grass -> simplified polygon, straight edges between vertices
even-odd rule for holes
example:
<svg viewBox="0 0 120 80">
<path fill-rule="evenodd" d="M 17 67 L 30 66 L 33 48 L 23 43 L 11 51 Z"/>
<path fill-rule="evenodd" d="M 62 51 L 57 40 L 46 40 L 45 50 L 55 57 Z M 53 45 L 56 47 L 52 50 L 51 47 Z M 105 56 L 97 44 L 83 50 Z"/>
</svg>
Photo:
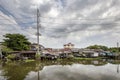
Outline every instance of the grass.
<svg viewBox="0 0 120 80">
<path fill-rule="evenodd" d="M 25 60 L 25 62 L 32 62 L 36 60 L 33 59 L 27 59 L 29 60 Z"/>
<path fill-rule="evenodd" d="M 76 57 L 72 57 L 74 58 L 66 59 L 68 58 L 62 59 L 56 59 L 59 61 L 70 60 L 74 61 L 83 60 L 98 60 L 103 59 L 101 57 L 93 58 L 86 58 Z"/>
<path fill-rule="evenodd" d="M 94 58 L 85 58 L 75 57 L 72 59 L 77 60 L 97 60 L 102 59 L 100 57 Z"/>
</svg>

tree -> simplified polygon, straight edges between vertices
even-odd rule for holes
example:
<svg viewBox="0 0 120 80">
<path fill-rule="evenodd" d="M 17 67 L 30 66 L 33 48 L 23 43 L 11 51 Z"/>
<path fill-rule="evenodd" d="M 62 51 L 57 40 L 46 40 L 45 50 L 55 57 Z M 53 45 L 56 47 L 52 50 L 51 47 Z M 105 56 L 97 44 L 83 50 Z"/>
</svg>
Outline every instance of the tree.
<svg viewBox="0 0 120 80">
<path fill-rule="evenodd" d="M 94 45 L 86 47 L 89 49 L 101 49 L 107 51 L 108 49 L 108 47 L 100 45 Z"/>
<path fill-rule="evenodd" d="M 30 49 L 30 46 L 29 45 L 31 44 L 25 36 L 20 34 L 8 34 L 4 35 L 5 39 L 3 39 L 3 42 L 4 40 L 3 45 L 10 49 L 14 50 L 15 51 L 28 50 Z"/>
<path fill-rule="evenodd" d="M 119 53 L 120 52 L 120 48 L 114 47 L 109 48 L 110 51 L 115 53 Z"/>
<path fill-rule="evenodd" d="M 1 47 L 2 53 L 3 55 L 7 55 L 7 54 L 12 52 L 13 50 L 5 46 L 3 46 Z"/>
</svg>

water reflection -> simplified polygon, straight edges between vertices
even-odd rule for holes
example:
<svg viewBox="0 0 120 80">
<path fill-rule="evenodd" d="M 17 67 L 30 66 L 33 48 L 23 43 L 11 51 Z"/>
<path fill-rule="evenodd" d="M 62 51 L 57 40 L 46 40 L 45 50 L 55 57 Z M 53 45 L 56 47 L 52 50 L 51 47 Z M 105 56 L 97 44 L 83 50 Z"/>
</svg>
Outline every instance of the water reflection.
<svg viewBox="0 0 120 80">
<path fill-rule="evenodd" d="M 77 61 L 69 60 L 64 60 L 62 61 L 41 61 L 43 62 L 38 61 L 25 63 L 26 62 L 19 62 L 1 63 L 0 66 L 0 80 L 120 80 L 119 65 L 120 61 L 108 60 L 85 60 Z M 107 62 L 110 61 L 110 63 Z"/>
</svg>

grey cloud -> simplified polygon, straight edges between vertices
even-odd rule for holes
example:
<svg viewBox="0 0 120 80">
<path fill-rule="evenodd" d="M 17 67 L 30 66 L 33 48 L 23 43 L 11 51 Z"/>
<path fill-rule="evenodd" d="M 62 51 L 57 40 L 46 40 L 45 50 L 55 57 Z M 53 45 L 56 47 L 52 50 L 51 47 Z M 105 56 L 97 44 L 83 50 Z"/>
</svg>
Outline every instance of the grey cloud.
<svg viewBox="0 0 120 80">
<path fill-rule="evenodd" d="M 119 15 L 120 11 L 119 10 L 120 0 L 68 0 L 64 1 L 64 5 L 60 4 L 63 8 L 59 9 L 59 7 L 55 5 L 59 4 L 59 1 L 53 0 L 51 0 L 49 1 L 39 5 L 41 6 L 39 7 L 41 15 L 45 17 L 54 17 L 52 16 L 48 16 L 50 11 L 53 9 L 55 9 L 58 11 L 58 15 L 55 17 L 56 19 L 53 18 L 53 20 L 48 18 L 45 19 L 41 18 L 41 21 L 46 22 L 42 26 L 40 30 L 44 37 L 45 36 L 49 38 L 54 38 L 57 40 L 61 38 L 67 39 L 68 36 L 72 33 L 88 31 L 93 30 L 94 27 L 96 27 L 95 29 L 96 31 L 103 30 L 103 31 L 116 30 L 116 26 L 117 28 L 119 24 L 120 18 L 119 19 L 120 13 Z M 2 7 L 12 14 L 12 16 L 17 17 L 13 19 L 15 19 L 17 23 L 36 21 L 32 18 L 26 20 L 26 16 L 27 17 L 35 16 L 36 12 L 35 13 L 36 9 L 35 8 L 31 8 L 35 6 L 36 5 L 31 2 L 35 0 L 18 0 L 18 2 L 14 2 L 17 0 L 1 0 L 0 2 Z M 24 25 L 19 25 L 21 26 L 25 26 L 26 28 L 25 27 L 26 31 L 28 28 L 27 27 L 32 27 L 35 31 L 36 27 L 36 23 L 30 23 L 32 24 L 26 26 Z M 17 20 L 17 18 L 25 18 L 22 20 Z M 99 18 L 101 18 L 101 20 L 95 20 Z M 53 24 L 55 23 L 61 23 L 59 24 Z M 9 31 L 6 29 L 7 32 L 11 32 Z M 112 15 L 111 14 L 110 16 L 111 12 L 113 12 Z M 117 12 L 119 14 L 114 14 Z M 61 18 L 60 22 L 59 19 L 59 18 Z M 52 23 L 47 23 L 47 22 L 51 22 Z M 103 17 L 103 21 L 102 19 Z M 118 23 L 116 23 L 117 21 Z M 43 24 L 42 22 L 41 24 Z M 76 35 L 78 35 L 77 33 Z M 108 12 L 110 13 L 107 13 Z M 84 20 L 81 20 L 82 19 Z"/>
<path fill-rule="evenodd" d="M 100 29 L 98 30 L 107 30 L 116 29 L 114 28 L 118 25 L 115 20 L 113 21 L 114 20 L 109 21 L 108 22 L 109 18 L 108 16 L 108 21 L 107 19 L 106 17 L 106 19 L 107 21 L 103 20 L 105 19 L 101 20 L 94 20 L 94 19 L 99 18 L 109 10 L 113 7 L 115 7 L 119 6 L 120 2 L 119 4 L 119 1 L 116 1 L 112 0 L 111 2 L 108 0 L 104 1 L 104 2 L 100 0 L 91 0 L 93 1 L 89 0 L 74 0 L 76 1 L 70 1 L 74 3 L 69 4 L 64 10 L 63 13 L 62 11 L 60 15 L 59 13 L 60 16 L 70 17 L 74 14 L 75 14 L 75 18 L 84 18 L 84 15 L 81 15 L 82 12 L 80 11 L 83 11 L 87 9 L 92 6 L 94 8 L 95 5 L 100 4 L 101 4 L 100 8 L 96 11 L 91 12 L 86 18 L 91 19 L 92 19 L 92 17 L 94 22 L 89 22 L 93 20 L 87 20 L 83 22 L 85 23 L 81 23 L 81 21 L 80 19 L 78 23 L 77 21 L 77 26 L 76 23 L 73 22 L 73 24 L 70 22 L 66 22 L 65 19 L 63 25 L 64 23 L 66 24 L 70 24 L 68 25 L 64 25 L 64 27 L 60 28 L 58 27 L 60 26 L 56 26 L 56 30 L 52 30 L 54 31 L 52 32 L 56 34 L 53 34 L 52 35 L 53 38 L 55 35 L 55 38 L 57 33 L 58 36 L 59 34 L 61 38 L 62 36 L 64 37 L 65 35 L 62 34 L 66 34 L 70 35 L 68 34 L 78 31 L 83 31 L 87 30 L 89 31 L 88 27 L 89 28 L 92 28 L 94 26 L 100 26 Z M 105 5 L 109 3 L 109 4 L 111 5 L 107 6 Z M 119 15 L 115 15 L 113 16 L 117 16 Z M 118 19 L 117 19 L 118 21 L 120 20 Z M 99 22 L 103 21 L 102 22 L 102 23 Z M 67 37 L 67 35 L 65 36 Z M 89 14 L 89 11 L 88 12 Z"/>
<path fill-rule="evenodd" d="M 40 13 L 44 15 L 44 14 L 48 13 L 51 9 L 52 8 L 52 4 L 48 3 L 47 3 L 40 5 Z"/>
<path fill-rule="evenodd" d="M 75 1 L 71 0 L 72 3 L 68 4 L 68 7 L 67 5 L 66 9 L 71 12 L 72 11 L 79 11 L 86 8 L 87 7 L 91 6 L 92 5 L 97 4 L 95 3 L 99 1 L 97 0 L 92 0 L 94 1 L 86 0 L 73 0 Z M 70 0 L 68 0 L 68 1 L 69 1 Z M 74 4 L 75 4 L 75 5 L 74 6 Z"/>
</svg>

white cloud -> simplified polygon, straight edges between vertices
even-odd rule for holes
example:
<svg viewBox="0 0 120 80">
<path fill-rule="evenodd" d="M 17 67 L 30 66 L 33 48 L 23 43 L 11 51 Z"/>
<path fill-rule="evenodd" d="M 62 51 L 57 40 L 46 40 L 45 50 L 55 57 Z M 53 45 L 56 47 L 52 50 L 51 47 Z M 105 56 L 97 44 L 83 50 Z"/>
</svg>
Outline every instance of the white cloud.
<svg viewBox="0 0 120 80">
<path fill-rule="evenodd" d="M 48 14 L 49 16 L 56 17 L 58 14 L 59 13 L 56 9 L 52 9 Z"/>
<path fill-rule="evenodd" d="M 3 38 L 3 34 L 4 35 L 7 33 L 20 33 L 21 31 L 21 27 L 17 25 L 16 21 L 13 19 L 13 17 L 5 15 L 1 12 L 0 13 L 0 25 L 1 23 L 0 28 L 0 35 L 1 33 L 0 38 L 1 38 L 0 40 L 1 42 Z M 12 26 L 12 24 L 13 24 L 13 25 Z"/>
<path fill-rule="evenodd" d="M 6 33 L 21 33 L 25 35 L 29 38 L 31 42 L 35 42 L 36 41 L 36 37 L 35 35 L 36 31 L 35 18 L 26 19 L 26 17 L 35 17 L 36 13 L 36 8 L 35 8 L 39 3 L 39 7 L 41 15 L 41 23 L 42 27 L 40 31 L 41 31 L 42 35 L 40 39 L 40 41 L 44 46 L 49 47 L 62 47 L 63 43 L 70 42 L 75 43 L 77 47 L 84 47 L 89 45 L 90 44 L 103 44 L 109 46 L 114 46 L 116 41 L 120 43 L 119 38 L 120 38 L 119 33 L 119 24 L 115 23 L 116 22 L 120 23 L 119 22 L 120 20 L 119 16 L 120 16 L 119 4 L 120 6 L 120 0 L 72 0 L 65 0 L 67 1 L 59 0 L 1 0 L 0 3 L 0 11 L 1 11 L 0 15 L 5 16 L 3 17 L 0 16 L 1 19 L 9 19 L 7 20 L 1 20 L 0 23 L 3 24 L 17 24 L 15 25 L 0 25 L 1 35 L 1 40 L 3 39 L 2 35 Z M 25 25 L 19 23 L 31 23 Z M 19 20 L 16 18 L 22 18 L 21 20 L 19 19 Z M 101 18 L 98 20 L 96 19 Z M 32 23 L 29 22 L 33 22 L 33 25 Z"/>
</svg>

